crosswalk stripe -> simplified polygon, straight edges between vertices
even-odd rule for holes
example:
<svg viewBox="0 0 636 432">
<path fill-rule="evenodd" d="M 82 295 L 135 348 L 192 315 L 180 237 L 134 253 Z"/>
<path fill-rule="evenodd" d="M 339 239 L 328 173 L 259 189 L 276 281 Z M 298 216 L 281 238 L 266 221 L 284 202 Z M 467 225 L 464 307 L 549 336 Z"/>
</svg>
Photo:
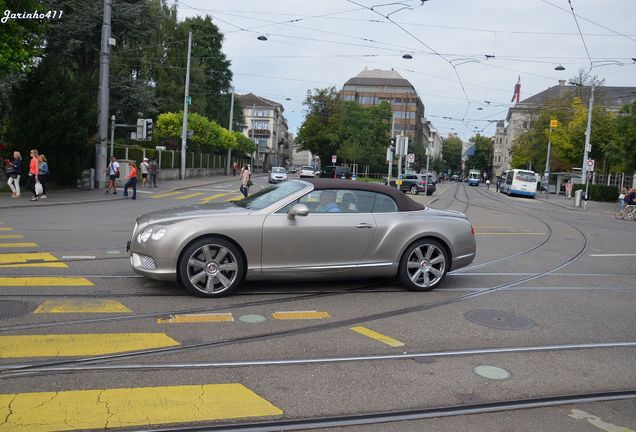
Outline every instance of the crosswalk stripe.
<svg viewBox="0 0 636 432">
<path fill-rule="evenodd" d="M 101 355 L 177 346 L 181 345 L 164 333 L 97 333 L 95 334 L 52 334 L 9 336 L 0 336 L 0 358 L 64 357 Z"/>
<path fill-rule="evenodd" d="M 0 231 L 14 231 L 14 229 L 9 227 L 0 227 Z"/>
<path fill-rule="evenodd" d="M 351 330 L 368 337 L 379 341 L 393 347 L 398 347 L 406 345 L 402 342 L 369 329 L 362 326 L 351 327 Z"/>
<path fill-rule="evenodd" d="M 87 279 L 82 277 L 49 277 L 30 276 L 26 277 L 0 277 L 0 286 L 7 287 L 20 286 L 24 287 L 43 286 L 93 286 L 93 283 Z"/>
<path fill-rule="evenodd" d="M 227 201 L 236 201 L 240 200 L 244 198 L 244 195 L 242 194 L 238 194 L 240 195 L 236 195 L 226 200 Z"/>
<path fill-rule="evenodd" d="M 75 430 L 82 429 L 101 430 L 105 428 L 114 428 L 179 423 L 203 422 L 217 420 L 267 416 L 280 416 L 284 414 L 282 410 L 240 383 L 225 383 L 151 387 L 105 389 L 7 394 L 0 394 L 0 412 L 4 413 L 0 431 L 25 432 L 41 432 L 59 430 Z"/>
<path fill-rule="evenodd" d="M 160 324 L 185 323 L 193 323 L 216 322 L 232 322 L 234 321 L 232 313 L 210 313 L 208 314 L 191 314 L 173 315 L 168 318 L 162 319 L 161 318 L 156 321 Z"/>
<path fill-rule="evenodd" d="M 38 247 L 38 244 L 33 242 L 24 242 L 20 243 L 0 243 L 0 248 L 9 248 L 28 247 Z"/>
<path fill-rule="evenodd" d="M 197 192 L 199 193 L 194 193 L 183 196 L 176 197 L 175 199 L 178 200 L 183 200 L 192 198 L 206 194 L 203 192 Z"/>
<path fill-rule="evenodd" d="M 177 192 L 172 192 L 164 193 L 156 195 L 151 196 L 150 198 L 156 199 L 163 198 L 171 196 L 183 194 L 183 192 L 181 191 L 175 191 Z"/>
<path fill-rule="evenodd" d="M 35 267 L 58 268 L 69 268 L 64 262 L 59 262 L 55 256 L 46 252 L 44 253 L 27 253 L 5 254 L 0 254 L 0 267 L 4 268 L 8 267 L 12 268 L 21 267 Z M 36 263 L 29 263 L 29 261 L 40 261 Z"/>
<path fill-rule="evenodd" d="M 219 193 L 214 195 L 213 195 L 199 200 L 200 203 L 205 203 L 216 199 L 221 197 L 229 195 L 231 193 Z"/>
<path fill-rule="evenodd" d="M 109 299 L 65 299 L 63 300 L 47 300 L 40 304 L 33 313 L 127 313 L 132 312 L 128 307 L 117 301 Z"/>
<path fill-rule="evenodd" d="M 2 234 L 4 235 L 0 235 L 0 239 L 17 239 L 24 238 L 24 236 L 20 234 Z"/>
<path fill-rule="evenodd" d="M 273 318 L 279 320 L 291 320 L 314 319 L 326 319 L 331 317 L 327 312 L 321 311 L 279 311 L 272 314 Z"/>
</svg>

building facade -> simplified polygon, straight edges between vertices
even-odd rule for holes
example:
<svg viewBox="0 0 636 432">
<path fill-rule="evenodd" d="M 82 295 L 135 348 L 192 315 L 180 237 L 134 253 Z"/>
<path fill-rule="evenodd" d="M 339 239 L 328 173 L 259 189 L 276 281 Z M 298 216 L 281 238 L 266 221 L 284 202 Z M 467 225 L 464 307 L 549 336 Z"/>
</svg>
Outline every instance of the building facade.
<svg viewBox="0 0 636 432">
<path fill-rule="evenodd" d="M 253 160 L 253 170 L 260 171 L 267 171 L 273 166 L 287 166 L 291 164 L 293 145 L 293 135 L 289 132 L 287 121 L 283 115 L 284 109 L 281 104 L 250 93 L 245 95 L 239 95 L 238 99 L 243 108 L 246 127 L 243 132 L 246 136 L 254 141 L 257 147 Z"/>
<path fill-rule="evenodd" d="M 589 86 L 576 86 L 566 85 L 564 80 L 559 80 L 559 84 L 549 88 L 516 104 L 508 110 L 506 121 L 508 122 L 506 127 L 503 120 L 498 122 L 494 141 L 493 174 L 498 177 L 506 170 L 511 168 L 511 152 L 515 139 L 525 132 L 532 128 L 539 115 L 540 110 L 548 101 L 570 97 L 579 97 L 587 107 L 591 90 Z M 620 87 L 598 86 L 595 90 L 594 105 L 600 105 L 612 112 L 616 112 L 624 106 L 636 100 L 636 87 Z"/>
<path fill-rule="evenodd" d="M 371 70 L 365 69 L 345 83 L 339 94 L 343 101 L 354 101 L 363 106 L 371 106 L 378 105 L 383 102 L 387 102 L 390 106 L 393 114 L 392 129 L 392 136 L 404 135 L 409 137 L 409 146 L 414 145 L 427 146 L 430 137 L 433 147 L 439 156 L 441 156 L 441 145 L 442 141 L 432 125 L 425 119 L 425 108 L 415 89 L 411 83 L 394 70 Z"/>
</svg>

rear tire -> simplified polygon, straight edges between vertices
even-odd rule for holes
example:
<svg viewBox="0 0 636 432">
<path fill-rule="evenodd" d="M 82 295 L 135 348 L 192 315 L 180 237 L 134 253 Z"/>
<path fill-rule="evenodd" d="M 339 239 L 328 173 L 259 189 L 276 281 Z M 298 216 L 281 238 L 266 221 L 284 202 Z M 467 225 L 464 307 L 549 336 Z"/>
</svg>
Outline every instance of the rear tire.
<svg viewBox="0 0 636 432">
<path fill-rule="evenodd" d="M 220 297 L 228 295 L 235 291 L 243 280 L 245 269 L 245 262 L 242 255 L 236 247 L 228 241 L 217 237 L 208 237 L 197 240 L 186 248 L 182 254 L 178 266 L 178 272 L 180 283 L 192 294 L 203 297 Z"/>
<path fill-rule="evenodd" d="M 625 214 L 624 210 L 619 209 L 621 208 L 616 208 L 614 211 L 614 216 L 618 219 L 623 219 L 625 218 Z"/>
<path fill-rule="evenodd" d="M 401 259 L 398 273 L 401 282 L 407 289 L 415 291 L 428 291 L 433 289 L 441 283 L 447 273 L 449 265 L 449 258 L 445 249 L 438 241 L 431 239 L 423 239 L 417 241 L 408 247 Z"/>
<path fill-rule="evenodd" d="M 419 193 L 419 189 L 417 185 L 412 185 L 410 189 L 411 194 L 416 195 Z"/>
</svg>

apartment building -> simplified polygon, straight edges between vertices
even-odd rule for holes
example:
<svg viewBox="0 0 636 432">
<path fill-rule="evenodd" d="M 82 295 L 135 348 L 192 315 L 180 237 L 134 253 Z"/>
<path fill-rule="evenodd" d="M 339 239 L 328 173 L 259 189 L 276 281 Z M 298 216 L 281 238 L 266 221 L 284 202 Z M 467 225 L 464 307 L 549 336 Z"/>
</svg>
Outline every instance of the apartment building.
<svg viewBox="0 0 636 432">
<path fill-rule="evenodd" d="M 283 115 L 284 109 L 282 104 L 263 98 L 252 93 L 239 95 L 238 99 L 243 108 L 246 127 L 242 132 L 256 143 L 257 149 L 254 159 L 253 171 L 266 171 L 273 166 L 286 166 L 291 164 L 293 145 L 293 135 L 289 132 L 287 121 Z"/>
</svg>

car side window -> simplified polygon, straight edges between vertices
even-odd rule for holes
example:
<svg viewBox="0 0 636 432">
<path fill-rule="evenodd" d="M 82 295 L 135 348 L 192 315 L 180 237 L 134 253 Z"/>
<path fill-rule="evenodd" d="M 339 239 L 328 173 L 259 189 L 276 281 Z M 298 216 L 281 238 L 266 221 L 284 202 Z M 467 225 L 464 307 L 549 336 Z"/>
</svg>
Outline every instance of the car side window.
<svg viewBox="0 0 636 432">
<path fill-rule="evenodd" d="M 386 213 L 397 212 L 398 210 L 396 202 L 390 196 L 379 193 L 375 194 L 375 199 L 372 211 L 374 213 Z"/>
<path fill-rule="evenodd" d="M 405 179 L 414 180 L 412 179 L 417 179 L 417 176 L 415 175 L 407 175 L 406 174 Z"/>
<path fill-rule="evenodd" d="M 306 205 L 311 213 L 370 213 L 375 199 L 375 193 L 367 191 L 357 190 L 337 190 L 333 189 L 331 190 L 315 190 L 294 201 L 277 211 L 277 213 L 287 213 L 292 206 L 296 204 L 302 204 Z"/>
</svg>

